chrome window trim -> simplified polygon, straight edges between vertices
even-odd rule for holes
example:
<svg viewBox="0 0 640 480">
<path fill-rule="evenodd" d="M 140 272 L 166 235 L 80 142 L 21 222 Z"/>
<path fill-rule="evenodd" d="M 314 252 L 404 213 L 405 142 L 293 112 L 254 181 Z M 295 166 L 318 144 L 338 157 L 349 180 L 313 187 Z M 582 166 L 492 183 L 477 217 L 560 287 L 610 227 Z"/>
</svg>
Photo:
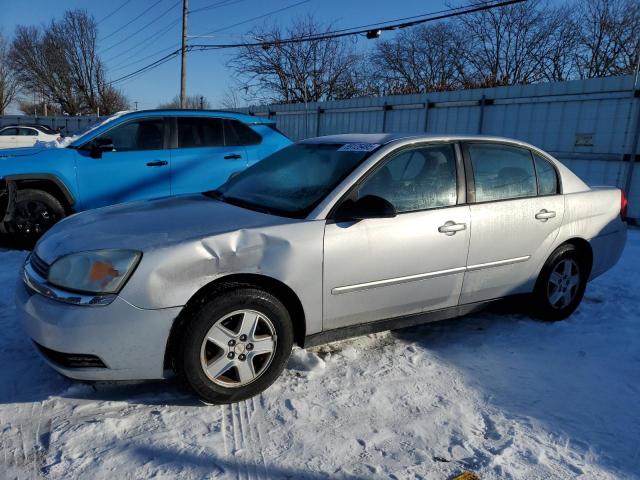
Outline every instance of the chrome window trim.
<svg viewBox="0 0 640 480">
<path fill-rule="evenodd" d="M 111 304 L 117 295 L 113 294 L 95 295 L 91 295 L 75 293 L 63 290 L 53 286 L 35 272 L 28 260 L 24 265 L 22 271 L 22 278 L 27 288 L 33 292 L 59 302 L 81 306 L 105 306 Z"/>
</svg>

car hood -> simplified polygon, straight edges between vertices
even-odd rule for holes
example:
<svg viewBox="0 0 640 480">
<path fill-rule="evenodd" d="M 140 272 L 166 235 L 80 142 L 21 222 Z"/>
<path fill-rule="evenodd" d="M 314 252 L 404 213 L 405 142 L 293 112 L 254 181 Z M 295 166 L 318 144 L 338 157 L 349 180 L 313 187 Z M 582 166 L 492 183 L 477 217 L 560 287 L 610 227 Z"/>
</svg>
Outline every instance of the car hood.
<svg viewBox="0 0 640 480">
<path fill-rule="evenodd" d="M 25 147 L 21 148 L 0 149 L 0 160 L 7 158 L 21 157 L 28 156 L 32 156 L 37 154 L 45 150 L 48 150 L 48 148 L 42 147 Z"/>
<path fill-rule="evenodd" d="M 37 245 L 35 250 L 40 258 L 49 263 L 64 255 L 84 251 L 109 248 L 138 250 L 143 252 L 174 243 L 207 237 L 237 230 L 278 225 L 294 222 L 296 220 L 266 214 L 242 208 L 201 195 L 190 195 L 117 205 L 89 211 L 71 216 L 56 225 L 44 235 Z"/>
</svg>

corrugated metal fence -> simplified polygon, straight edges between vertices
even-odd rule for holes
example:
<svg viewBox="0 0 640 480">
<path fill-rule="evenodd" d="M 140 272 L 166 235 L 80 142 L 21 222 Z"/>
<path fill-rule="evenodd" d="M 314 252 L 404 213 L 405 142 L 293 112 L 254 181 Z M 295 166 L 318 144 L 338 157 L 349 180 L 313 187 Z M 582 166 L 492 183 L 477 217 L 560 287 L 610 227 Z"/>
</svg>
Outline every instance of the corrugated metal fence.
<svg viewBox="0 0 640 480">
<path fill-rule="evenodd" d="M 487 134 L 516 138 L 533 144 L 553 154 L 591 185 L 613 185 L 626 189 L 630 200 L 629 215 L 636 219 L 640 218 L 640 156 L 635 159 L 635 170 L 631 161 L 633 150 L 640 155 L 640 84 L 635 85 L 633 76 L 622 76 L 575 81 L 410 95 L 364 98 L 303 104 L 275 105 L 238 109 L 242 112 L 268 117 L 277 121 L 278 128 L 293 139 L 348 132 L 424 132 L 442 134 Z"/>
<path fill-rule="evenodd" d="M 640 85 L 631 75 L 564 82 L 397 96 L 362 98 L 348 100 L 286 105 L 272 105 L 239 109 L 239 111 L 276 119 L 278 128 L 295 140 L 314 136 L 352 132 L 423 132 L 443 134 L 488 134 L 514 138 L 529 142 L 553 154 L 591 185 L 613 185 L 626 189 L 630 201 L 629 216 L 640 220 L 640 95 Z M 55 127 L 64 127 L 64 133 L 69 135 L 99 120 L 97 116 L 71 117 L 0 116 L 0 126 L 15 123 L 42 123 Z"/>
<path fill-rule="evenodd" d="M 0 127 L 8 125 L 43 124 L 51 127 L 55 129 L 61 128 L 62 133 L 66 135 L 71 135 L 106 117 L 90 116 L 37 116 L 15 115 L 5 115 L 0 117 Z"/>
</svg>

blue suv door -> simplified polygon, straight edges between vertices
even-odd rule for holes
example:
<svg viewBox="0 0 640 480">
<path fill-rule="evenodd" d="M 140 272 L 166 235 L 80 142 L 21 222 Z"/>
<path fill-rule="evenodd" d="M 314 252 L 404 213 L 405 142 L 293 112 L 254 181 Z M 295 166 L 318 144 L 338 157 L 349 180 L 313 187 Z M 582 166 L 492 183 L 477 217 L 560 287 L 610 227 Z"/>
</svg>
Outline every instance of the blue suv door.
<svg viewBox="0 0 640 480">
<path fill-rule="evenodd" d="M 168 128 L 164 117 L 145 117 L 123 122 L 104 132 L 82 148 L 76 164 L 80 200 L 82 209 L 98 207 L 128 201 L 156 198 L 170 195 L 171 159 L 168 147 Z M 92 145 L 108 145 L 113 144 L 112 150 L 103 151 L 100 158 L 93 158 L 90 154 Z"/>
<path fill-rule="evenodd" d="M 246 149 L 238 137 L 237 128 L 250 128 L 236 120 L 208 117 L 184 116 L 175 118 L 174 123 L 174 129 L 177 133 L 174 144 L 177 148 L 171 150 L 172 173 L 171 184 L 172 195 L 201 192 L 211 190 L 216 188 L 227 180 L 231 174 L 244 170 L 248 165 Z M 259 139 L 259 135 L 251 130 Z"/>
</svg>

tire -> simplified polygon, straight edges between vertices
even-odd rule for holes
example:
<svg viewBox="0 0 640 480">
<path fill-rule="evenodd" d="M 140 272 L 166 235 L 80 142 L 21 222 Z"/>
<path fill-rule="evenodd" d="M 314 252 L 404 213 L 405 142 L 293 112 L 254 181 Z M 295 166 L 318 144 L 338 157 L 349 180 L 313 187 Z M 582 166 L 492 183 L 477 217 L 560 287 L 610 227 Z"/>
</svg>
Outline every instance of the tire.
<svg viewBox="0 0 640 480">
<path fill-rule="evenodd" d="M 2 231 L 8 235 L 14 240 L 32 245 L 51 227 L 66 216 L 66 212 L 64 207 L 58 199 L 45 191 L 33 189 L 24 189 L 17 192 L 12 218 L 11 220 L 3 223 L 2 227 Z"/>
<path fill-rule="evenodd" d="M 571 315 L 579 305 L 585 292 L 590 267 L 582 258 L 574 246 L 570 244 L 566 244 L 559 247 L 552 253 L 543 267 L 537 281 L 533 297 L 533 311 L 535 316 L 541 319 L 549 321 L 557 321 L 565 319 Z"/>
<path fill-rule="evenodd" d="M 239 284 L 229 284 L 210 297 L 186 319 L 178 336 L 173 358 L 174 369 L 179 377 L 205 402 L 215 404 L 226 404 L 250 398 L 268 388 L 280 375 L 290 355 L 293 344 L 293 329 L 289 312 L 276 297 L 265 291 L 251 286 Z M 253 330 L 250 325 L 258 325 Z"/>
</svg>

